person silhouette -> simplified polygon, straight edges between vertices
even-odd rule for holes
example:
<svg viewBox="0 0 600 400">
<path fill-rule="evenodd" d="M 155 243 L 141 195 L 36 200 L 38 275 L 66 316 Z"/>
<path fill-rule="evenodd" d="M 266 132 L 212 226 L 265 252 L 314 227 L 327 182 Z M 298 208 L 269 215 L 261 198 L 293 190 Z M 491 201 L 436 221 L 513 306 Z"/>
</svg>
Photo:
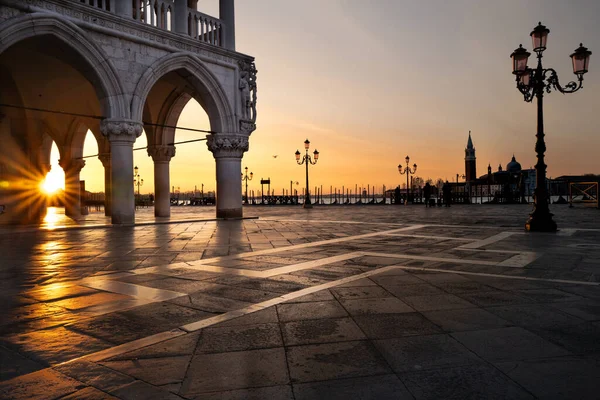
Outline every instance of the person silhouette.
<svg viewBox="0 0 600 400">
<path fill-rule="evenodd" d="M 451 199 L 451 188 L 447 179 L 442 188 L 443 197 L 445 206 L 448 207 L 450 207 Z"/>
<path fill-rule="evenodd" d="M 423 190 L 425 202 L 426 207 L 428 207 L 429 206 L 432 189 L 432 188 L 428 181 L 425 185 Z"/>
</svg>

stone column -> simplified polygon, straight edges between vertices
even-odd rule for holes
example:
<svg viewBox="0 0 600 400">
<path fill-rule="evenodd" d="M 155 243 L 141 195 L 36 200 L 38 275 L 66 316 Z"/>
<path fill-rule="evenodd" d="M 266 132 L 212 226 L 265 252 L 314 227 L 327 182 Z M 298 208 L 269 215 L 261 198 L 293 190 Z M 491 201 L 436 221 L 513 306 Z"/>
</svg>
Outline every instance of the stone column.
<svg viewBox="0 0 600 400">
<path fill-rule="evenodd" d="M 155 197 L 155 217 L 170 217 L 170 172 L 169 168 L 171 159 L 175 154 L 175 146 L 163 145 L 148 146 L 148 155 L 151 156 L 154 162 L 154 175 Z"/>
<path fill-rule="evenodd" d="M 112 175 L 111 160 L 111 153 L 101 153 L 98 158 L 102 163 L 104 167 L 105 193 L 104 207 L 105 209 L 105 216 L 111 216 L 111 205 L 112 197 L 111 180 Z"/>
<path fill-rule="evenodd" d="M 111 219 L 113 224 L 134 224 L 135 220 L 135 203 L 133 181 L 133 145 L 137 137 L 141 135 L 143 126 L 141 122 L 123 119 L 106 119 L 101 122 L 100 128 L 103 135 L 109 139 L 111 151 Z"/>
<path fill-rule="evenodd" d="M 174 13 L 173 17 L 174 23 L 173 31 L 177 33 L 188 35 L 188 4 L 187 0 L 175 0 Z"/>
<path fill-rule="evenodd" d="M 225 29 L 224 38 L 224 47 L 230 50 L 235 51 L 235 19 L 234 0 L 219 0 L 219 17 L 226 25 Z"/>
<path fill-rule="evenodd" d="M 65 175 L 65 194 L 64 198 L 65 214 L 66 215 L 72 218 L 78 218 L 81 214 L 81 204 L 80 181 L 80 173 L 85 164 L 85 160 L 78 158 L 74 159 L 69 159 L 59 160 L 59 165 L 63 168 Z"/>
<path fill-rule="evenodd" d="M 126 18 L 132 19 L 133 17 L 133 11 L 132 2 L 129 0 L 117 0 L 113 2 L 115 9 L 115 13 L 120 16 Z"/>
<path fill-rule="evenodd" d="M 242 205 L 241 170 L 241 160 L 244 152 L 248 150 L 249 146 L 248 141 L 248 136 L 237 134 L 212 134 L 207 136 L 207 146 L 212 153 L 216 160 L 216 171 L 217 189 L 216 193 L 217 209 L 216 214 L 217 218 L 241 218 L 243 215 Z"/>
</svg>

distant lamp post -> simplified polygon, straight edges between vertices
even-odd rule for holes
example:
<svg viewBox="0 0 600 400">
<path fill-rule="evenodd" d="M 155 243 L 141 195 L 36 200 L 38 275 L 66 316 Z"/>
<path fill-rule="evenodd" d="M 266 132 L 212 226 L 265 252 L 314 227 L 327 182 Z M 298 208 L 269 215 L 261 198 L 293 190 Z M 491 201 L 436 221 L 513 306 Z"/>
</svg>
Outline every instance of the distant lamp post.
<svg viewBox="0 0 600 400">
<path fill-rule="evenodd" d="M 457 186 L 459 182 L 459 178 L 461 179 L 465 179 L 466 177 L 466 175 L 462 174 L 456 174 L 456 180 Z"/>
<path fill-rule="evenodd" d="M 308 153 L 310 143 L 307 138 L 304 143 L 305 150 L 306 154 L 301 158 L 301 153 L 297 150 L 295 154 L 296 160 L 299 165 L 306 164 L 306 190 L 303 208 L 312 208 L 310 197 L 309 188 L 309 164 L 315 165 L 317 162 L 319 157 L 319 153 L 316 149 L 313 153 L 314 161 Z"/>
<path fill-rule="evenodd" d="M 527 231 L 553 232 L 557 230 L 557 224 L 553 221 L 548 204 L 549 197 L 546 186 L 546 165 L 544 161 L 544 155 L 546 148 L 544 139 L 543 112 L 543 100 L 544 90 L 548 93 L 553 89 L 563 93 L 572 93 L 582 88 L 583 76 L 588 70 L 591 52 L 581 44 L 570 56 L 573 64 L 573 72 L 577 77 L 577 82 L 573 81 L 567 83 L 564 87 L 560 85 L 556 71 L 551 68 L 543 69 L 542 64 L 543 52 L 546 48 L 549 30 L 540 22 L 530 34 L 533 45 L 533 50 L 537 56 L 537 67 L 533 69 L 526 66 L 530 53 L 520 45 L 511 55 L 513 72 L 516 77 L 516 86 L 523 95 L 526 102 L 532 102 L 533 98 L 537 98 L 537 129 L 535 150 L 537 155 L 537 162 L 535 166 L 536 174 L 536 184 L 533 210 L 525 225 Z"/>
<path fill-rule="evenodd" d="M 242 182 L 246 181 L 245 182 L 245 204 L 248 204 L 248 181 L 253 179 L 253 174 L 251 171 L 249 175 L 248 174 L 248 167 L 245 167 L 245 175 L 243 172 L 241 175 Z"/>
<path fill-rule="evenodd" d="M 134 181 L 134 187 L 138 186 L 137 187 L 137 195 L 139 198 L 140 194 L 140 187 L 143 186 L 144 181 L 140 176 L 139 172 L 139 168 L 136 166 L 134 168 L 134 178 L 133 183 Z"/>
<path fill-rule="evenodd" d="M 300 182 L 296 181 L 291 180 L 290 183 L 290 197 L 294 196 L 293 195 L 293 184 L 298 185 L 300 184 L 298 183 Z"/>
<path fill-rule="evenodd" d="M 403 171 L 403 168 L 401 164 L 398 165 L 398 170 L 401 175 L 407 174 L 406 175 L 406 177 L 407 197 L 405 205 L 408 205 L 408 200 L 410 196 L 409 177 L 409 175 L 413 174 L 413 176 L 416 172 L 417 168 L 417 163 L 413 164 L 412 170 L 409 166 L 410 159 L 408 155 L 407 155 L 405 159 L 406 163 L 406 166 Z"/>
</svg>

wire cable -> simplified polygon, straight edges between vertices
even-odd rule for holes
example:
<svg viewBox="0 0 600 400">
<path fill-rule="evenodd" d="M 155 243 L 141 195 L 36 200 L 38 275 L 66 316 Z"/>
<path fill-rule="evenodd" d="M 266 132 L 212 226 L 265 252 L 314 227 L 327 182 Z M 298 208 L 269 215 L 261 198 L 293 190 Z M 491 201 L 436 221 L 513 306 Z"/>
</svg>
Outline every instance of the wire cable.
<svg viewBox="0 0 600 400">
<path fill-rule="evenodd" d="M 26 110 L 31 111 L 35 111 L 48 113 L 62 115 L 76 116 L 76 117 L 93 119 L 102 120 L 106 117 L 101 116 L 67 112 L 55 110 L 51 110 L 39 108 L 31 107 L 20 106 L 2 103 L 0 103 L 0 107 L 14 108 Z M 184 127 L 169 125 L 151 123 L 151 122 L 142 121 L 143 125 L 158 127 L 178 129 L 189 131 L 205 133 L 213 134 L 218 133 L 215 131 Z"/>
</svg>

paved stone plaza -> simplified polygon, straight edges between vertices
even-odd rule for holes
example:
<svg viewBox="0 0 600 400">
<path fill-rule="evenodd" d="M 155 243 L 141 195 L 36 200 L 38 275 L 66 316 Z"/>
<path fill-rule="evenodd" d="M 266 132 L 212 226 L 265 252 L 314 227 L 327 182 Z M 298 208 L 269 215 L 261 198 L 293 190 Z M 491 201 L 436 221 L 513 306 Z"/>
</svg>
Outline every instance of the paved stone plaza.
<svg viewBox="0 0 600 400">
<path fill-rule="evenodd" d="M 174 208 L 170 220 L 155 221 L 152 209 L 138 210 L 135 227 L 112 227 L 103 215 L 92 214 L 76 225 L 58 215 L 41 228 L 0 228 L 0 399 L 336 399 L 597 398 L 600 367 L 600 210 L 552 206 L 560 231 L 555 234 L 528 234 L 522 229 L 530 206 L 458 206 L 429 209 L 419 206 L 320 206 L 308 211 L 298 207 L 246 207 L 244 220 L 213 221 L 214 208 Z"/>
</svg>

